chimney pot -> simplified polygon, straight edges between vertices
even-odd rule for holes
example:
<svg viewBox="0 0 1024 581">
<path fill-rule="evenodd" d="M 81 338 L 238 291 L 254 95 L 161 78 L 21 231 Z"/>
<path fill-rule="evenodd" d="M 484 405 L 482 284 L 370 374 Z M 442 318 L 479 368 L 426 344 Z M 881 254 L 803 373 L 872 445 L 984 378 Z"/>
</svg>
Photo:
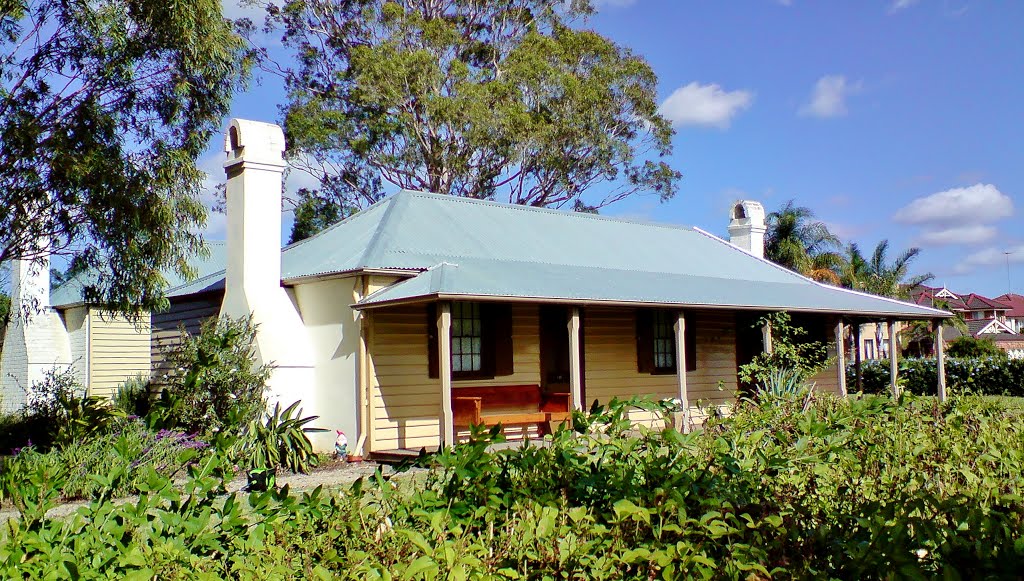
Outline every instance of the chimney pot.
<svg viewBox="0 0 1024 581">
<path fill-rule="evenodd" d="M 765 212 L 763 207 L 759 202 L 748 200 L 741 200 L 733 204 L 730 213 L 730 222 L 728 228 L 731 243 L 736 246 L 760 258 L 764 258 L 764 239 L 767 228 L 765 218 Z"/>
</svg>

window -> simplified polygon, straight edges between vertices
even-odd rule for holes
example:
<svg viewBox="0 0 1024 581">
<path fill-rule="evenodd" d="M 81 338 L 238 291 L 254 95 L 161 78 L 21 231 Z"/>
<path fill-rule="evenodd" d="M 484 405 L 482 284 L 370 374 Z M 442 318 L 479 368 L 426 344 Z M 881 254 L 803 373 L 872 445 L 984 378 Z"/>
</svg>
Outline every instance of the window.
<svg viewBox="0 0 1024 581">
<path fill-rule="evenodd" d="M 453 375 L 480 373 L 483 369 L 483 322 L 481 314 L 481 305 L 477 303 L 453 303 L 451 310 L 451 355 Z"/>
<path fill-rule="evenodd" d="M 675 341 L 675 318 L 667 311 L 660 310 L 655 312 L 653 318 L 653 339 L 654 373 L 674 373 L 676 368 L 675 359 L 676 346 Z"/>
<path fill-rule="evenodd" d="M 674 374 L 677 369 L 677 352 L 675 327 L 678 315 L 678 311 L 663 309 L 637 309 L 636 314 L 637 367 L 639 373 L 658 374 Z M 696 370 L 696 324 L 692 315 L 687 313 L 685 331 L 686 371 Z"/>
<path fill-rule="evenodd" d="M 490 303 L 452 302 L 450 339 L 451 369 L 453 379 L 486 379 L 514 374 L 512 310 L 510 305 Z M 437 303 L 426 306 L 426 333 L 428 376 L 432 378 L 440 378 L 438 329 L 439 309 Z"/>
<path fill-rule="evenodd" d="M 875 349 L 874 340 L 870 339 L 866 339 L 864 342 L 864 357 L 867 359 L 875 359 Z"/>
</svg>

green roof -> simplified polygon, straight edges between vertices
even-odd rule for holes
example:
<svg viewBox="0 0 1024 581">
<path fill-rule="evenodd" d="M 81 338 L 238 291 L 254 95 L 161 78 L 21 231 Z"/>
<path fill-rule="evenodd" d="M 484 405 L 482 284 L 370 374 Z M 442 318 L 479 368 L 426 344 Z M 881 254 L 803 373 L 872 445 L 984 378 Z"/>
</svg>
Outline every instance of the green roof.
<svg viewBox="0 0 1024 581">
<path fill-rule="evenodd" d="M 164 271 L 163 275 L 168 282 L 168 289 L 165 294 L 169 297 L 179 296 L 201 292 L 204 281 L 223 288 L 224 269 L 226 262 L 226 244 L 222 241 L 206 241 L 205 245 L 210 254 L 205 257 L 197 256 L 192 258 L 191 265 L 197 272 L 197 278 L 193 281 L 189 282 L 172 270 Z M 90 271 L 78 275 L 51 291 L 51 305 L 58 308 L 66 308 L 83 303 L 83 290 L 85 286 L 95 283 L 98 276 L 96 272 Z"/>
<path fill-rule="evenodd" d="M 902 318 L 928 318 L 949 316 L 943 311 L 821 284 L 757 257 L 699 229 L 403 190 L 311 237 L 282 249 L 282 282 L 293 285 L 304 279 L 371 270 L 407 272 L 410 278 L 363 299 L 356 308 L 439 298 L 517 299 L 574 303 L 643 304 L 843 313 Z M 172 287 L 167 295 L 175 297 L 224 288 L 224 244 L 211 245 L 211 257 L 200 268 L 200 279 Z"/>
<path fill-rule="evenodd" d="M 364 299 L 359 308 L 438 297 L 513 298 L 574 302 L 594 302 L 794 310 L 915 318 L 945 316 L 943 311 L 820 284 L 741 250 L 699 229 L 403 190 L 308 240 L 285 249 L 282 258 L 284 280 L 371 269 L 402 270 L 422 273 Z"/>
</svg>

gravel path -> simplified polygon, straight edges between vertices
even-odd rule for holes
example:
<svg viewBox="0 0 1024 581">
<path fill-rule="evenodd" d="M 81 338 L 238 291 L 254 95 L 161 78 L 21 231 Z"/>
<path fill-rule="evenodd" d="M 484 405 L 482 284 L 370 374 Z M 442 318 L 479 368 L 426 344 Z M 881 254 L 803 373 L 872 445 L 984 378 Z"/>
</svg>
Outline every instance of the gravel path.
<svg viewBox="0 0 1024 581">
<path fill-rule="evenodd" d="M 394 475 L 394 468 L 389 465 L 372 462 L 347 463 L 332 461 L 307 474 L 294 474 L 286 472 L 278 475 L 277 482 L 279 486 L 289 485 L 290 491 L 297 492 L 312 490 L 321 485 L 326 489 L 334 489 L 353 482 L 359 478 L 371 476 L 380 466 L 385 476 Z M 72 514 L 80 508 L 89 504 L 88 499 L 60 504 L 46 513 L 49 518 L 61 518 Z M 246 477 L 242 475 L 229 483 L 227 487 L 228 492 L 239 492 L 246 484 Z M 18 511 L 8 507 L 0 509 L 0 523 L 19 516 Z M 138 501 L 138 495 L 114 500 L 117 504 Z M 406 471 L 403 476 L 423 472 L 423 468 L 413 468 Z"/>
</svg>

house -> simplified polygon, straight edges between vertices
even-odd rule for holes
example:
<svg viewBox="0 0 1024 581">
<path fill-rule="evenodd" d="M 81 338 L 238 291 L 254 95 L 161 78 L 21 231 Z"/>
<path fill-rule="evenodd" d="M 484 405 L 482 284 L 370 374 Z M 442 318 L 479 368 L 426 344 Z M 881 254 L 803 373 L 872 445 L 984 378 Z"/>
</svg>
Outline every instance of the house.
<svg viewBox="0 0 1024 581">
<path fill-rule="evenodd" d="M 259 361 L 276 364 L 269 385 L 274 396 L 288 402 L 301 399 L 306 413 L 319 415 L 320 426 L 345 430 L 361 454 L 416 449 L 454 442 L 473 418 L 496 420 L 530 434 L 575 408 L 634 395 L 678 399 L 687 414 L 698 404 L 729 403 L 740 388 L 736 369 L 764 350 L 771 330 L 753 326 L 763 313 L 785 310 L 815 337 L 841 345 L 848 324 L 924 319 L 942 324 L 946 311 L 819 284 L 763 259 L 764 210 L 757 202 L 741 201 L 730 210 L 730 243 L 699 229 L 408 191 L 397 193 L 306 240 L 279 249 L 283 132 L 275 125 L 233 119 L 226 138 L 228 236 L 223 270 L 212 269 L 199 279 L 170 289 L 171 310 L 153 315 L 150 323 L 155 344 L 180 322 L 194 322 L 215 312 L 236 317 L 251 314 L 259 326 L 256 349 Z M 839 365 L 815 377 L 818 389 L 846 394 L 841 350 Z M 319 449 L 328 449 L 332 439 L 329 434 L 314 440 Z"/>
<path fill-rule="evenodd" d="M 1008 293 L 993 299 L 997 302 L 1009 307 L 1009 310 L 1005 312 L 1005 318 L 1003 322 L 1015 333 L 1024 333 L 1024 296 L 1013 293 Z"/>
</svg>

